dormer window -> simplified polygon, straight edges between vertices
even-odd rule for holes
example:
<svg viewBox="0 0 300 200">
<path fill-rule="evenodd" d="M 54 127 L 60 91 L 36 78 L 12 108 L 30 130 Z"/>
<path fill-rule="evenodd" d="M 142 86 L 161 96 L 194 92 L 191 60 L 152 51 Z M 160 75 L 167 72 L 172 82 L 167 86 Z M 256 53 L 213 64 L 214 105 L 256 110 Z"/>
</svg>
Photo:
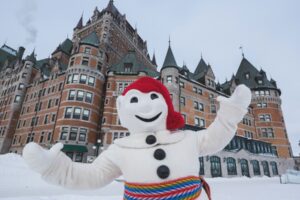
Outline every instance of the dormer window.
<svg viewBox="0 0 300 200">
<path fill-rule="evenodd" d="M 187 76 L 187 72 L 185 71 L 184 70 L 184 75 Z"/>
<path fill-rule="evenodd" d="M 245 77 L 247 80 L 250 78 L 250 74 L 248 73 L 247 74 L 246 72 Z"/>
<path fill-rule="evenodd" d="M 84 51 L 84 53 L 89 54 L 91 53 L 91 48 L 90 47 L 86 47 Z"/>
<path fill-rule="evenodd" d="M 262 85 L 263 83 L 263 81 L 259 79 L 258 82 L 259 85 Z"/>
<path fill-rule="evenodd" d="M 124 71 L 127 72 L 132 72 L 132 68 L 133 64 L 131 63 L 125 63 L 124 66 Z"/>
</svg>

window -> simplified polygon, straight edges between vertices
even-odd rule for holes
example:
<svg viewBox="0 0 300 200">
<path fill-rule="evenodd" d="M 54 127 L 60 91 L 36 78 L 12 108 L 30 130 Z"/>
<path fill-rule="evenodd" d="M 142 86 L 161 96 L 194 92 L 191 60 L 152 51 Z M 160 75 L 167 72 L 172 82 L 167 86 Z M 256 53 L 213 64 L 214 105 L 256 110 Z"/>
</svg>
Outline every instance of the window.
<svg viewBox="0 0 300 200">
<path fill-rule="evenodd" d="M 72 81 L 72 83 L 77 83 L 79 78 L 79 75 L 77 74 L 73 74 Z"/>
<path fill-rule="evenodd" d="M 50 108 L 52 103 L 52 102 L 51 98 L 48 102 L 48 108 Z"/>
<path fill-rule="evenodd" d="M 202 95 L 203 94 L 202 89 L 198 88 L 198 94 Z"/>
<path fill-rule="evenodd" d="M 16 95 L 14 101 L 14 103 L 19 103 L 21 98 L 20 95 Z"/>
<path fill-rule="evenodd" d="M 42 132 L 41 131 L 39 143 L 43 143 L 44 141 L 44 134 L 46 133 Z"/>
<path fill-rule="evenodd" d="M 89 47 L 85 47 L 84 53 L 89 54 L 91 53 L 91 48 Z"/>
<path fill-rule="evenodd" d="M 80 77 L 80 83 L 82 84 L 86 84 L 87 79 L 87 75 L 83 74 L 81 74 Z"/>
<path fill-rule="evenodd" d="M 79 139 L 78 140 L 82 142 L 85 142 L 86 141 L 87 129 L 83 128 L 80 128 L 79 137 Z"/>
<path fill-rule="evenodd" d="M 184 88 L 184 82 L 180 81 L 179 84 L 181 88 Z"/>
<path fill-rule="evenodd" d="M 185 97 L 180 97 L 180 103 L 183 105 L 185 105 Z"/>
<path fill-rule="evenodd" d="M 89 58 L 87 57 L 83 57 L 82 62 L 81 64 L 85 66 L 88 66 L 89 62 Z"/>
<path fill-rule="evenodd" d="M 18 90 L 21 90 L 26 86 L 22 83 L 20 83 L 18 87 Z"/>
<path fill-rule="evenodd" d="M 72 112 L 72 107 L 67 107 L 65 111 L 65 118 L 71 118 Z"/>
<path fill-rule="evenodd" d="M 195 116 L 194 121 L 195 126 L 199 126 L 200 128 L 200 118 L 196 117 Z"/>
<path fill-rule="evenodd" d="M 253 133 L 249 131 L 247 131 L 245 129 L 245 137 L 251 139 L 253 138 Z"/>
<path fill-rule="evenodd" d="M 193 87 L 193 92 L 196 93 L 197 93 L 197 87 Z"/>
<path fill-rule="evenodd" d="M 204 175 L 205 174 L 204 171 L 204 161 L 203 157 L 199 157 L 200 166 L 199 175 Z"/>
<path fill-rule="evenodd" d="M 267 138 L 274 138 L 274 135 L 273 128 L 261 128 L 261 136 Z"/>
<path fill-rule="evenodd" d="M 271 149 L 273 155 L 278 156 L 277 147 L 276 146 L 272 146 Z"/>
<path fill-rule="evenodd" d="M 221 177 L 222 175 L 221 166 L 221 162 L 219 157 L 215 156 L 211 156 L 210 158 L 211 168 L 211 176 L 214 177 Z"/>
<path fill-rule="evenodd" d="M 252 162 L 253 168 L 253 174 L 256 175 L 261 175 L 259 164 L 259 161 L 255 160 L 250 161 Z"/>
<path fill-rule="evenodd" d="M 44 124 L 47 124 L 48 122 L 48 115 L 46 115 L 44 119 Z"/>
<path fill-rule="evenodd" d="M 228 175 L 237 175 L 236 162 L 234 158 L 230 157 L 229 157 L 225 160 L 227 160 L 227 169 Z"/>
<path fill-rule="evenodd" d="M 271 162 L 270 163 L 272 170 L 273 175 L 278 175 L 278 172 L 277 163 L 273 161 Z"/>
<path fill-rule="evenodd" d="M 248 73 L 246 73 L 245 76 L 246 79 L 249 79 L 250 78 L 250 74 Z"/>
<path fill-rule="evenodd" d="M 75 155 L 75 162 L 82 162 L 83 157 L 81 152 L 76 152 Z"/>
<path fill-rule="evenodd" d="M 263 81 L 262 80 L 258 80 L 258 84 L 261 85 L 263 84 Z"/>
<path fill-rule="evenodd" d="M 71 57 L 70 66 L 72 66 L 74 65 L 75 58 L 74 56 L 72 59 Z"/>
<path fill-rule="evenodd" d="M 132 70 L 132 68 L 133 64 L 131 63 L 124 63 L 124 71 L 127 72 L 131 72 Z"/>
<path fill-rule="evenodd" d="M 78 128 L 75 127 L 71 127 L 69 138 L 69 140 L 74 141 L 78 138 L 77 137 Z"/>
<path fill-rule="evenodd" d="M 216 113 L 216 105 L 211 105 L 211 113 Z"/>
<path fill-rule="evenodd" d="M 168 75 L 166 81 L 167 79 L 167 83 L 172 83 L 172 76 L 170 75 Z"/>
<path fill-rule="evenodd" d="M 269 166 L 267 161 L 262 161 L 262 163 L 264 175 L 269 176 L 270 176 Z"/>
<path fill-rule="evenodd" d="M 88 92 L 86 92 L 85 102 L 90 103 L 92 102 L 92 93 Z"/>
<path fill-rule="evenodd" d="M 93 86 L 94 86 L 95 82 L 95 78 L 90 76 L 88 80 L 88 85 Z"/>
<path fill-rule="evenodd" d="M 84 96 L 84 92 L 80 90 L 78 90 L 77 93 L 76 100 L 79 101 L 83 101 Z"/>
<path fill-rule="evenodd" d="M 55 122 L 56 114 L 52 114 L 52 118 L 51 121 L 54 122 Z"/>
<path fill-rule="evenodd" d="M 72 75 L 70 75 L 72 74 L 68 75 L 67 84 L 71 83 L 72 81 Z"/>
<path fill-rule="evenodd" d="M 75 98 L 75 93 L 76 95 L 75 90 L 70 90 L 69 93 L 68 100 L 74 100 Z"/>
<path fill-rule="evenodd" d="M 245 176 L 250 177 L 249 170 L 248 161 L 245 159 L 241 159 L 240 162 L 241 168 L 241 172 L 242 176 Z"/>
<path fill-rule="evenodd" d="M 83 112 L 82 119 L 85 120 L 89 120 L 90 110 L 86 109 L 84 109 Z"/>
<path fill-rule="evenodd" d="M 69 130 L 68 127 L 62 127 L 61 135 L 60 136 L 60 140 L 66 140 L 67 139 L 68 131 Z"/>
<path fill-rule="evenodd" d="M 83 109 L 76 107 L 74 108 L 73 117 L 75 119 L 80 119 L 81 114 L 81 110 Z"/>
<path fill-rule="evenodd" d="M 263 115 L 259 115 L 259 120 L 261 121 L 270 122 L 271 120 L 271 115 L 269 114 L 261 114 Z"/>
<path fill-rule="evenodd" d="M 22 76 L 22 78 L 26 78 L 27 77 L 27 73 L 23 73 Z"/>
</svg>

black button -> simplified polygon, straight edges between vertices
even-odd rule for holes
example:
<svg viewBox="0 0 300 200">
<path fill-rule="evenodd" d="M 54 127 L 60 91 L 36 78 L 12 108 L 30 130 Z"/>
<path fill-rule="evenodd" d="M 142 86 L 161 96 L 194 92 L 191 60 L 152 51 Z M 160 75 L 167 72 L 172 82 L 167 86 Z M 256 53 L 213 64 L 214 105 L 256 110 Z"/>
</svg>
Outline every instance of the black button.
<svg viewBox="0 0 300 200">
<path fill-rule="evenodd" d="M 159 166 L 157 170 L 157 174 L 161 179 L 165 179 L 166 178 L 170 175 L 170 171 L 168 167 L 164 165 L 160 165 L 162 166 Z"/>
<path fill-rule="evenodd" d="M 164 150 L 162 149 L 156 149 L 154 153 L 154 158 L 158 160 L 163 160 L 166 156 L 166 154 Z"/>
<path fill-rule="evenodd" d="M 146 137 L 146 143 L 150 145 L 156 143 L 156 137 L 154 135 L 150 135 Z"/>
</svg>

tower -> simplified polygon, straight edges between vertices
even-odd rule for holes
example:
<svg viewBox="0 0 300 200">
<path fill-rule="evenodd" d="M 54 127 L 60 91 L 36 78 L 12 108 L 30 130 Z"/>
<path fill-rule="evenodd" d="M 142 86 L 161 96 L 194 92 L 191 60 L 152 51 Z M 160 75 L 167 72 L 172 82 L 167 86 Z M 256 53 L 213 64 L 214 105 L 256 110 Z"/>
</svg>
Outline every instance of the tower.
<svg viewBox="0 0 300 200">
<path fill-rule="evenodd" d="M 103 88 L 105 80 L 104 76 L 105 70 L 102 65 L 103 57 L 101 56 L 99 48 L 100 42 L 95 32 L 92 32 L 79 42 L 78 50 L 71 56 L 68 68 L 65 75 L 66 79 L 61 98 L 60 108 L 54 133 L 54 140 L 59 141 L 65 144 L 63 151 L 75 161 L 87 160 L 87 154 L 92 155 L 94 154 L 93 146 L 95 145 L 95 141 L 100 138 L 100 132 L 98 124 L 100 117 L 100 110 L 102 102 Z"/>
</svg>

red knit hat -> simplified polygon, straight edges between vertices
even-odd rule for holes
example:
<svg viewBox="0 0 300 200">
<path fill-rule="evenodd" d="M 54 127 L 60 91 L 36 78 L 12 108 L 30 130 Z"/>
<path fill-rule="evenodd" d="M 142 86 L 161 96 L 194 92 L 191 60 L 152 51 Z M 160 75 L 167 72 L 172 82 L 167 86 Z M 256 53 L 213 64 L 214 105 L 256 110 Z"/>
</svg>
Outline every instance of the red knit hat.
<svg viewBox="0 0 300 200">
<path fill-rule="evenodd" d="M 150 77 L 142 77 L 137 80 L 131 84 L 124 90 L 122 94 L 123 96 L 130 90 L 134 89 L 139 90 L 139 91 L 144 93 L 148 93 L 152 91 L 159 93 L 163 96 L 166 103 L 168 107 L 167 124 L 166 126 L 168 130 L 174 130 L 183 127 L 185 123 L 183 118 L 179 112 L 174 111 L 174 109 L 170 95 L 166 87 L 159 81 Z"/>
</svg>

